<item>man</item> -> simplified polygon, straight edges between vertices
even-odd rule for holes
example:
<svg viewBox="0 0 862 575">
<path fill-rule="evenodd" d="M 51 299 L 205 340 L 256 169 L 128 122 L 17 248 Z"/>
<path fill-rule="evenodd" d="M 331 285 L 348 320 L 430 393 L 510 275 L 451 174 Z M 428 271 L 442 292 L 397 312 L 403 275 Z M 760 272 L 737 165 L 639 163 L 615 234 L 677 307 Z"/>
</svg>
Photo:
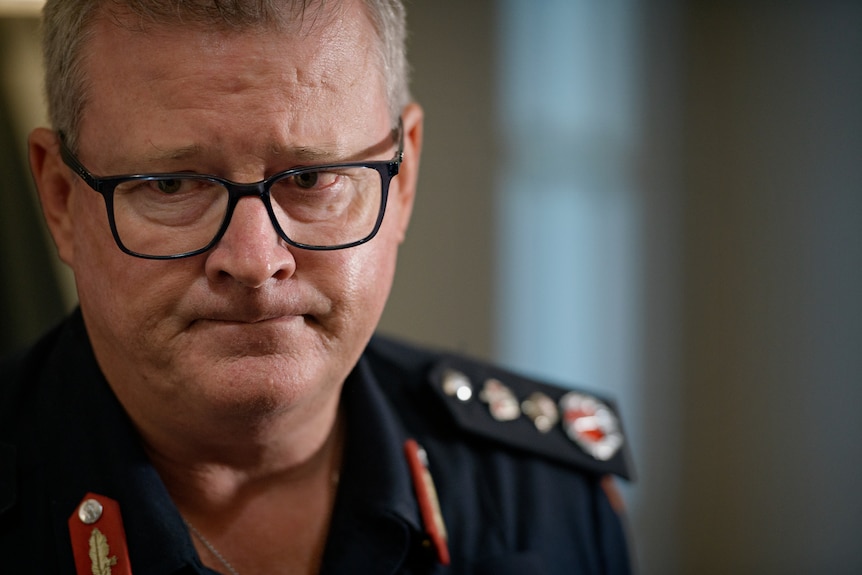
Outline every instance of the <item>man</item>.
<svg viewBox="0 0 862 575">
<path fill-rule="evenodd" d="M 423 114 L 407 92 L 403 8 L 397 0 L 294 3 L 284 1 L 50 0 L 45 8 L 46 83 L 53 129 L 35 129 L 30 138 L 31 164 L 45 216 L 61 257 L 75 273 L 80 306 L 67 321 L 27 352 L 3 364 L 0 435 L 0 548 L 4 573 L 266 573 L 626 573 L 629 564 L 620 519 L 604 489 L 609 473 L 627 474 L 621 433 L 611 407 L 590 396 L 571 394 L 457 357 L 438 355 L 372 337 L 388 294 L 413 205 L 422 141 Z"/>
</svg>

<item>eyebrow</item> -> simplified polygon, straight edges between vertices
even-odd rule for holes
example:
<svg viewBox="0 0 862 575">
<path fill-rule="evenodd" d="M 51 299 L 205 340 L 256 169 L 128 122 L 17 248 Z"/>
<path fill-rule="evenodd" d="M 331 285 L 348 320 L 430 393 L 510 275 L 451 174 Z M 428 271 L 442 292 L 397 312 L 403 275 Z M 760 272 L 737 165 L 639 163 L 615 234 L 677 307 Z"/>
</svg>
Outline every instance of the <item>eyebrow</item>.
<svg viewBox="0 0 862 575">
<path fill-rule="evenodd" d="M 325 149 L 309 147 L 298 147 L 286 149 L 276 145 L 271 148 L 272 152 L 277 156 L 286 156 L 297 159 L 300 163 L 319 163 L 336 161 L 344 159 L 342 155 L 337 152 L 332 152 Z"/>
<path fill-rule="evenodd" d="M 154 151 L 145 154 L 140 158 L 143 162 L 152 163 L 156 163 L 167 160 L 185 160 L 202 155 L 203 151 L 203 147 L 198 145 L 193 145 L 170 149 L 162 149 L 154 146 L 150 149 Z"/>
<path fill-rule="evenodd" d="M 329 146 L 325 145 L 313 147 L 309 146 L 284 146 L 275 142 L 269 146 L 269 152 L 275 157 L 289 158 L 297 165 L 308 165 L 358 161 L 381 154 L 396 142 L 398 129 L 393 129 L 384 139 L 361 150 L 350 153 L 341 150 L 335 145 Z M 205 146 L 198 144 L 162 149 L 151 143 L 151 153 L 146 153 L 137 161 L 145 166 L 157 165 L 166 162 L 177 162 L 197 160 L 208 156 L 210 152 Z"/>
<path fill-rule="evenodd" d="M 269 147 L 269 152 L 278 157 L 290 157 L 301 163 L 308 162 L 332 161 L 341 157 L 339 152 L 327 150 L 328 149 L 302 146 L 298 147 L 286 147 L 276 144 Z M 164 161 L 180 161 L 200 158 L 211 153 L 202 145 L 190 145 L 169 149 L 151 148 L 152 152 L 144 154 L 140 159 L 148 163 L 156 163 Z"/>
<path fill-rule="evenodd" d="M 364 159 L 372 155 L 379 146 L 372 146 L 358 152 L 345 153 L 334 148 L 300 146 L 296 147 L 287 147 L 275 144 L 269 147 L 269 152 L 275 158 L 289 158 L 294 165 L 317 164 L 356 161 Z M 210 155 L 211 151 L 200 144 L 167 149 L 151 148 L 150 153 L 146 153 L 137 159 L 142 166 L 156 166 L 165 162 L 178 162 L 199 160 Z"/>
</svg>

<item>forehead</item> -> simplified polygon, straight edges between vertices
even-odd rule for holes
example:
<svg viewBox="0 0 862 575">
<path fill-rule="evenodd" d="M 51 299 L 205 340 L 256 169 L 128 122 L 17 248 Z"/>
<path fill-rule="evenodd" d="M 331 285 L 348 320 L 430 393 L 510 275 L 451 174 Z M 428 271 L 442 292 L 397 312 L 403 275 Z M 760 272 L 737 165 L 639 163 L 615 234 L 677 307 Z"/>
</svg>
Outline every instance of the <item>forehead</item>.
<svg viewBox="0 0 862 575">
<path fill-rule="evenodd" d="M 148 132 L 147 138 L 170 132 L 180 133 L 198 128 L 198 140 L 206 126 L 213 127 L 225 119 L 225 127 L 236 127 L 238 121 L 272 123 L 277 114 L 276 129 L 289 125 L 293 133 L 342 125 L 346 116 L 376 113 L 381 104 L 386 107 L 377 36 L 360 2 L 346 2 L 302 14 L 302 18 L 288 22 L 216 28 L 172 20 L 158 24 L 125 14 L 103 15 L 95 21 L 83 53 L 84 72 L 88 86 L 81 123 L 82 143 L 87 135 L 103 138 L 108 130 L 118 134 Z"/>
</svg>

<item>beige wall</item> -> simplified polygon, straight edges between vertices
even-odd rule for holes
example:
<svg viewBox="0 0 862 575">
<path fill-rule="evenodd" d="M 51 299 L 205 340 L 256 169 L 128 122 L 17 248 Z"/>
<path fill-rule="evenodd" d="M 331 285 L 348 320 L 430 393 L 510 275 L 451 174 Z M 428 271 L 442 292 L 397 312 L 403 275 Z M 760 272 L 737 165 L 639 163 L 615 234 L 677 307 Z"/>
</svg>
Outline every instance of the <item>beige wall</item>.
<svg viewBox="0 0 862 575">
<path fill-rule="evenodd" d="M 426 135 L 415 215 L 402 253 L 393 293 L 381 326 L 382 331 L 399 334 L 417 341 L 488 357 L 492 355 L 491 318 L 494 302 L 494 291 L 492 283 L 493 191 L 497 145 L 494 130 L 494 1 L 476 0 L 469 2 L 412 2 L 408 5 L 411 33 L 409 47 L 414 72 L 413 95 L 423 104 L 426 114 Z"/>
<path fill-rule="evenodd" d="M 862 552 L 858 546 L 862 525 L 862 416 L 862 110 L 862 4 L 847 2 L 739 2 L 689 4 L 682 65 L 686 88 L 683 122 L 684 249 L 682 386 L 685 412 L 681 500 L 683 507 L 681 558 L 688 573 L 862 573 Z"/>
<path fill-rule="evenodd" d="M 44 123 L 44 110 L 41 93 L 41 66 L 38 48 L 38 25 L 35 18 L 21 16 L 9 17 L 0 12 L 0 175 L 0 277 L 3 281 L 0 285 L 0 350 L 6 351 L 33 339 L 47 326 L 55 322 L 75 300 L 70 274 L 53 256 L 50 240 L 41 218 L 26 163 L 26 135 L 32 126 Z"/>
</svg>

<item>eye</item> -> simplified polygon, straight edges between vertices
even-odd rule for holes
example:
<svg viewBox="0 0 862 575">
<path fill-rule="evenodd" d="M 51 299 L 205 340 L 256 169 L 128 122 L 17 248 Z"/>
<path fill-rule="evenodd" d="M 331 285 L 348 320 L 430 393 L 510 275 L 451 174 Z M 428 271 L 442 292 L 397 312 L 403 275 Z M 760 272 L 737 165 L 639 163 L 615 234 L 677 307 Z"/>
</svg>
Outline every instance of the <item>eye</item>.
<svg viewBox="0 0 862 575">
<path fill-rule="evenodd" d="M 173 194 L 181 190 L 183 186 L 183 180 L 179 179 L 167 179 L 163 180 L 158 180 L 156 184 L 159 191 L 166 194 Z"/>
<path fill-rule="evenodd" d="M 304 189 L 311 189 L 315 187 L 318 182 L 319 178 L 319 172 L 305 172 L 295 176 L 294 180 L 297 186 Z"/>
</svg>

